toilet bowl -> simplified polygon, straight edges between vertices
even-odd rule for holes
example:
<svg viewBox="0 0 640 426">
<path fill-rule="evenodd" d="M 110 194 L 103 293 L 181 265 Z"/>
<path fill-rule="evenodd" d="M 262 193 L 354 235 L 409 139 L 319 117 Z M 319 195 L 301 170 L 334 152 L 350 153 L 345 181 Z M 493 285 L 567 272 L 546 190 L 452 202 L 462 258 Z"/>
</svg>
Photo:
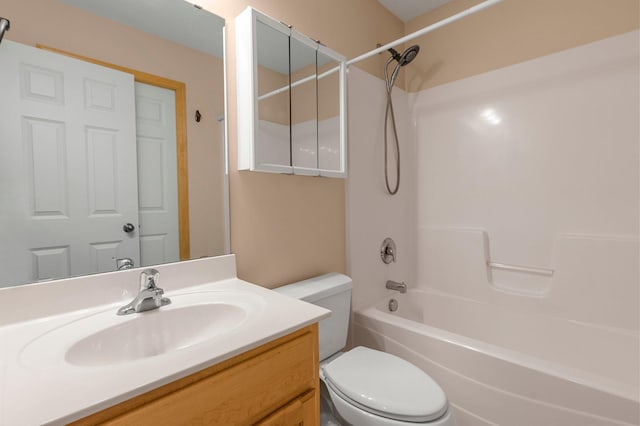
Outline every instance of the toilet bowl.
<svg viewBox="0 0 640 426">
<path fill-rule="evenodd" d="M 340 352 L 346 344 L 350 306 L 352 280 L 343 274 L 327 274 L 318 277 L 277 288 L 277 292 L 324 307 L 332 311 L 332 316 L 319 322 L 320 377 L 328 392 L 333 410 L 342 422 L 356 426 L 414 426 L 418 425 L 441 426 L 454 426 L 455 422 L 443 390 L 430 376 L 412 364 L 394 355 L 364 347 L 357 347 L 345 352 Z"/>
</svg>

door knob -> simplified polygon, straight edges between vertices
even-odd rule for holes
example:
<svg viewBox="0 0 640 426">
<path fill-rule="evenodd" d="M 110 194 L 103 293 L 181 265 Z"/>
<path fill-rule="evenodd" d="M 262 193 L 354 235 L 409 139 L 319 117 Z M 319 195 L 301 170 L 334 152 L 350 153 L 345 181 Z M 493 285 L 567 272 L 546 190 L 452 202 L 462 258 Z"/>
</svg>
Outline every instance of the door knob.
<svg viewBox="0 0 640 426">
<path fill-rule="evenodd" d="M 135 226 L 131 223 L 126 223 L 123 227 L 123 231 L 126 233 L 130 233 L 134 231 L 135 230 Z"/>
</svg>

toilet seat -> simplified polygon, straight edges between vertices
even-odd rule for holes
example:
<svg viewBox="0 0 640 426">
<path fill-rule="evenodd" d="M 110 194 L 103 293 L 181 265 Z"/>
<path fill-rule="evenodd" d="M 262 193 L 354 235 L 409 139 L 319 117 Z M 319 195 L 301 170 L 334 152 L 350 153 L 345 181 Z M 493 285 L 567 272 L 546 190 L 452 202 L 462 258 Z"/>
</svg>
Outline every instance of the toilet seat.
<svg viewBox="0 0 640 426">
<path fill-rule="evenodd" d="M 432 378 L 412 364 L 391 354 L 363 347 L 356 347 L 322 366 L 322 374 L 328 387 L 339 396 L 360 409 L 375 415 L 395 420 L 416 423 L 425 423 L 439 419 L 447 412 L 448 404 L 444 392 Z"/>
</svg>

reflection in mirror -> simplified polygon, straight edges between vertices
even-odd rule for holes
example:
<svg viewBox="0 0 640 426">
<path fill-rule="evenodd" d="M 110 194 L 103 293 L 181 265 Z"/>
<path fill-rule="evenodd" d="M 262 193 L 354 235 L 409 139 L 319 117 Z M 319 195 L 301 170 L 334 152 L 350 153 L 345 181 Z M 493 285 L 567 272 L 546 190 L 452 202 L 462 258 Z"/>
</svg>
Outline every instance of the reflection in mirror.
<svg viewBox="0 0 640 426">
<path fill-rule="evenodd" d="M 318 57 L 317 68 L 318 78 L 317 82 L 318 104 L 318 165 L 321 170 L 339 171 L 341 169 L 340 128 L 340 63 L 331 56 L 327 54 L 327 49 L 320 45 L 318 52 Z"/>
<path fill-rule="evenodd" d="M 291 159 L 289 126 L 291 117 L 290 113 L 289 72 L 289 37 L 278 28 L 268 25 L 261 21 L 256 21 L 256 46 L 258 54 L 257 72 L 258 92 L 258 140 L 256 144 L 256 163 L 268 167 L 291 166 Z M 282 25 L 283 29 L 288 29 Z"/>
<path fill-rule="evenodd" d="M 290 41 L 291 94 L 291 139 L 292 161 L 295 174 L 318 175 L 317 149 L 318 145 L 317 137 L 318 123 L 317 119 L 316 64 L 317 43 L 292 29 Z"/>
<path fill-rule="evenodd" d="M 116 2 L 105 0 L 4 0 L 2 14 L 12 20 L 12 28 L 0 45 L 0 208 L 0 287 L 114 270 L 119 266 L 126 268 L 229 253 L 226 160 L 224 133 L 224 100 L 223 19 L 181 0 L 156 0 L 152 7 L 147 0 Z M 199 123 L 193 118 L 198 110 L 203 117 Z"/>
</svg>

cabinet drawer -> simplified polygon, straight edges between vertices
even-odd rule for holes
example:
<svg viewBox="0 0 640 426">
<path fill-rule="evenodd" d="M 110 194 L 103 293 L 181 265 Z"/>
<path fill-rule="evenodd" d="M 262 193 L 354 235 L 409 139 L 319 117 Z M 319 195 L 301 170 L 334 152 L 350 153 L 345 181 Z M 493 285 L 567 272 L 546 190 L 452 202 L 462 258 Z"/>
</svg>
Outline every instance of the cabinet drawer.
<svg viewBox="0 0 640 426">
<path fill-rule="evenodd" d="M 211 424 L 216 425 L 248 425 L 256 422 L 303 395 L 302 402 L 307 402 L 307 392 L 317 390 L 318 376 L 317 324 L 302 330 L 210 368 L 211 372 L 204 371 L 167 385 L 172 390 L 163 392 L 162 388 L 140 396 L 124 403 L 120 410 L 117 406 L 80 421 L 79 424 L 141 425 Z"/>
<path fill-rule="evenodd" d="M 316 402 L 318 397 L 316 391 L 310 391 L 305 394 L 295 399 L 291 402 L 270 415 L 266 418 L 256 424 L 256 426 L 313 426 L 317 424 L 317 413 L 315 412 Z"/>
</svg>

